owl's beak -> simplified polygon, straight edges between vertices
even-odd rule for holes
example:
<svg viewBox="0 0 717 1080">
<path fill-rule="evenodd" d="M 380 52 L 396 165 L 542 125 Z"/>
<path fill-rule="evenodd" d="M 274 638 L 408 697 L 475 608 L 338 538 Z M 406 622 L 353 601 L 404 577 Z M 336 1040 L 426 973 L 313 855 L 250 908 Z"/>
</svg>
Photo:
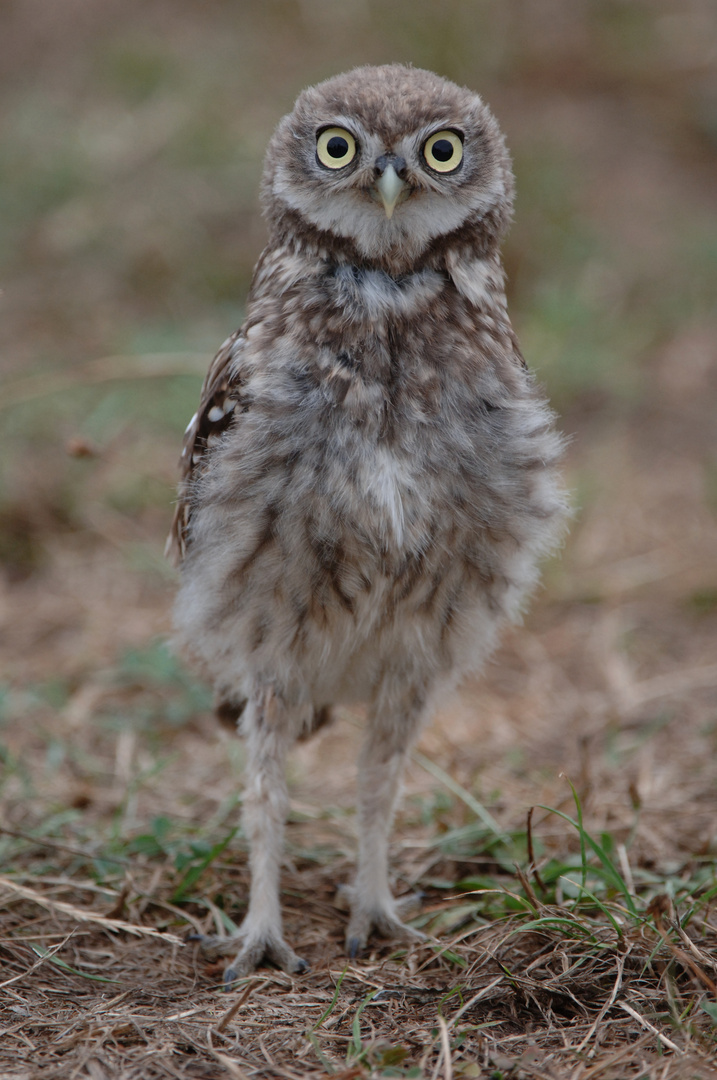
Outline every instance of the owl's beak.
<svg viewBox="0 0 717 1080">
<path fill-rule="evenodd" d="M 402 194 L 408 186 L 406 182 L 399 177 L 392 164 L 388 163 L 375 183 L 376 188 L 388 219 L 392 217 L 395 208 Z"/>
</svg>

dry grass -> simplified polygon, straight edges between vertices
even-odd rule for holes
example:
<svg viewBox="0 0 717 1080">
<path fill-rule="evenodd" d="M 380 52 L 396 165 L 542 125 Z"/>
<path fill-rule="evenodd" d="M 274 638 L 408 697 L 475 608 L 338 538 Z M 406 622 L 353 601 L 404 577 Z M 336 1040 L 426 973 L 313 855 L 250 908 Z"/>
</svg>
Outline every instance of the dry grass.
<svg viewBox="0 0 717 1080">
<path fill-rule="evenodd" d="M 706 1080 L 717 1077 L 717 663 L 717 340 L 714 47 L 717 30 L 709 2 L 630 4 L 556 0 L 550 20 L 538 0 L 318 4 L 205 5 L 63 0 L 13 6 L 0 46 L 6 70 L 0 192 L 10 209 L 3 227 L 3 389 L 0 473 L 0 877 L 0 1078 L 420 1077 L 424 1080 Z M 298 980 L 264 968 L 228 993 L 188 939 L 197 930 L 227 933 L 241 921 L 247 889 L 246 851 L 237 823 L 242 764 L 241 744 L 213 721 L 208 694 L 163 648 L 174 580 L 161 558 L 178 445 L 208 353 L 233 328 L 262 233 L 255 208 L 259 161 L 269 130 L 300 86 L 354 62 L 407 58 L 484 89 L 507 130 L 518 170 L 518 218 L 507 250 L 513 309 L 526 353 L 547 383 L 572 439 L 567 469 L 577 506 L 573 533 L 524 626 L 511 631 L 483 679 L 465 688 L 425 733 L 409 771 L 392 850 L 396 892 L 425 894 L 416 920 L 431 940 L 408 953 L 376 940 L 361 962 L 346 964 L 336 886 L 350 878 L 353 855 L 353 782 L 361 716 L 349 712 L 294 753 L 283 901 L 289 939 L 313 967 Z M 47 58 L 38 80 L 26 82 L 38 54 Z"/>
<path fill-rule="evenodd" d="M 285 907 L 290 938 L 312 963 L 312 973 L 297 980 L 278 972 L 260 971 L 227 995 L 221 991 L 221 966 L 199 965 L 194 946 L 137 937 L 122 930 L 86 923 L 90 912 L 122 913 L 136 928 L 151 924 L 164 930 L 222 924 L 216 908 L 206 916 L 193 904 L 184 913 L 172 904 L 172 872 L 135 860 L 115 889 L 83 879 L 62 849 L 55 850 L 57 876 L 33 878 L 41 906 L 3 881 L 3 1037 L 0 1058 L 7 1076 L 178 1077 L 245 1076 L 479 1076 L 539 1078 L 712 1077 L 717 931 L 703 905 L 686 932 L 655 903 L 652 918 L 631 920 L 619 903 L 610 905 L 618 930 L 602 917 L 570 913 L 570 905 L 543 905 L 528 885 L 533 911 L 488 921 L 463 911 L 463 926 L 405 954 L 378 948 L 363 962 L 349 965 L 341 953 L 342 917 L 332 903 L 336 868 L 301 861 L 284 875 Z M 237 858 L 203 878 L 205 896 L 245 893 L 244 862 Z M 398 864 L 404 881 L 443 870 L 430 856 L 431 846 L 417 844 Z M 434 917 L 454 913 L 457 906 L 431 887 L 425 908 Z M 70 896 L 83 909 L 78 921 L 62 898 Z"/>
</svg>

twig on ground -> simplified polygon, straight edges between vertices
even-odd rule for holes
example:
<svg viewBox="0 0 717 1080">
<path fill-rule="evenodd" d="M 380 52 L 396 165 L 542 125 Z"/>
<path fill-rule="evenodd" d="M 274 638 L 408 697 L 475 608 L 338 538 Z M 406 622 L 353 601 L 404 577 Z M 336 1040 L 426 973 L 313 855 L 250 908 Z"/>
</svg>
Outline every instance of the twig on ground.
<svg viewBox="0 0 717 1080">
<path fill-rule="evenodd" d="M 624 1011 L 639 1023 L 643 1027 L 654 1035 L 665 1046 L 672 1050 L 679 1055 L 683 1055 L 685 1051 L 659 1031 L 659 1030 L 628 1004 L 622 1001 L 617 1004 Z"/>
</svg>

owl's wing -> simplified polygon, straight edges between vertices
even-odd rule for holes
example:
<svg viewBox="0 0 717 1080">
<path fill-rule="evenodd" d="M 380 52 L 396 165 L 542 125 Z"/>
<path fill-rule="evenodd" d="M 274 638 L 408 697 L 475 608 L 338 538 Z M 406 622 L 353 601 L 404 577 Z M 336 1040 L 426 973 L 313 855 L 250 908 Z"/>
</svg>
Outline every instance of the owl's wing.
<svg viewBox="0 0 717 1080">
<path fill-rule="evenodd" d="M 239 329 L 227 339 L 212 361 L 202 387 L 199 407 L 185 431 L 180 462 L 180 477 L 177 503 L 165 549 L 165 553 L 177 567 L 184 557 L 186 549 L 187 530 L 189 522 L 192 484 L 200 474 L 206 459 L 206 450 L 229 428 L 238 399 L 240 388 L 240 379 L 233 369 L 233 364 L 241 347 L 243 332 Z"/>
</svg>

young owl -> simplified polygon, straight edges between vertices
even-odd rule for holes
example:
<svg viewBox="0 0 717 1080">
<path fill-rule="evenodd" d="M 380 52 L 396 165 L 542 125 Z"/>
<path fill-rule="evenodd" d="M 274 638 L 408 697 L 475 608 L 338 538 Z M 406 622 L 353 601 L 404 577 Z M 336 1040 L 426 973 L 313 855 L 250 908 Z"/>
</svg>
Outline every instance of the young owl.
<svg viewBox="0 0 717 1080">
<path fill-rule="evenodd" d="M 240 716 L 247 749 L 243 821 L 250 848 L 251 887 L 248 911 L 236 939 L 204 939 L 206 950 L 236 953 L 225 973 L 230 982 L 268 959 L 290 973 L 307 967 L 284 940 L 278 889 L 283 830 L 288 800 L 283 766 L 291 743 L 326 719 L 330 705 L 362 703 L 366 710 L 366 733 L 358 764 L 358 860 L 346 940 L 349 956 L 356 957 L 372 932 L 403 939 L 421 936 L 403 924 L 389 886 L 387 840 L 404 762 L 418 730 L 463 675 L 481 668 L 503 624 L 516 618 L 537 577 L 537 560 L 556 545 L 564 525 L 565 501 L 555 466 L 562 447 L 549 410 L 525 367 L 508 317 L 499 245 L 512 213 L 513 181 L 508 153 L 496 121 L 480 97 L 427 71 L 394 65 L 358 68 L 304 91 L 273 133 L 261 188 L 270 238 L 254 272 L 244 325 L 226 341 L 209 368 L 198 411 L 185 433 L 180 494 L 171 540 L 182 570 L 175 615 L 178 639 L 213 681 L 222 708 Z"/>
</svg>

